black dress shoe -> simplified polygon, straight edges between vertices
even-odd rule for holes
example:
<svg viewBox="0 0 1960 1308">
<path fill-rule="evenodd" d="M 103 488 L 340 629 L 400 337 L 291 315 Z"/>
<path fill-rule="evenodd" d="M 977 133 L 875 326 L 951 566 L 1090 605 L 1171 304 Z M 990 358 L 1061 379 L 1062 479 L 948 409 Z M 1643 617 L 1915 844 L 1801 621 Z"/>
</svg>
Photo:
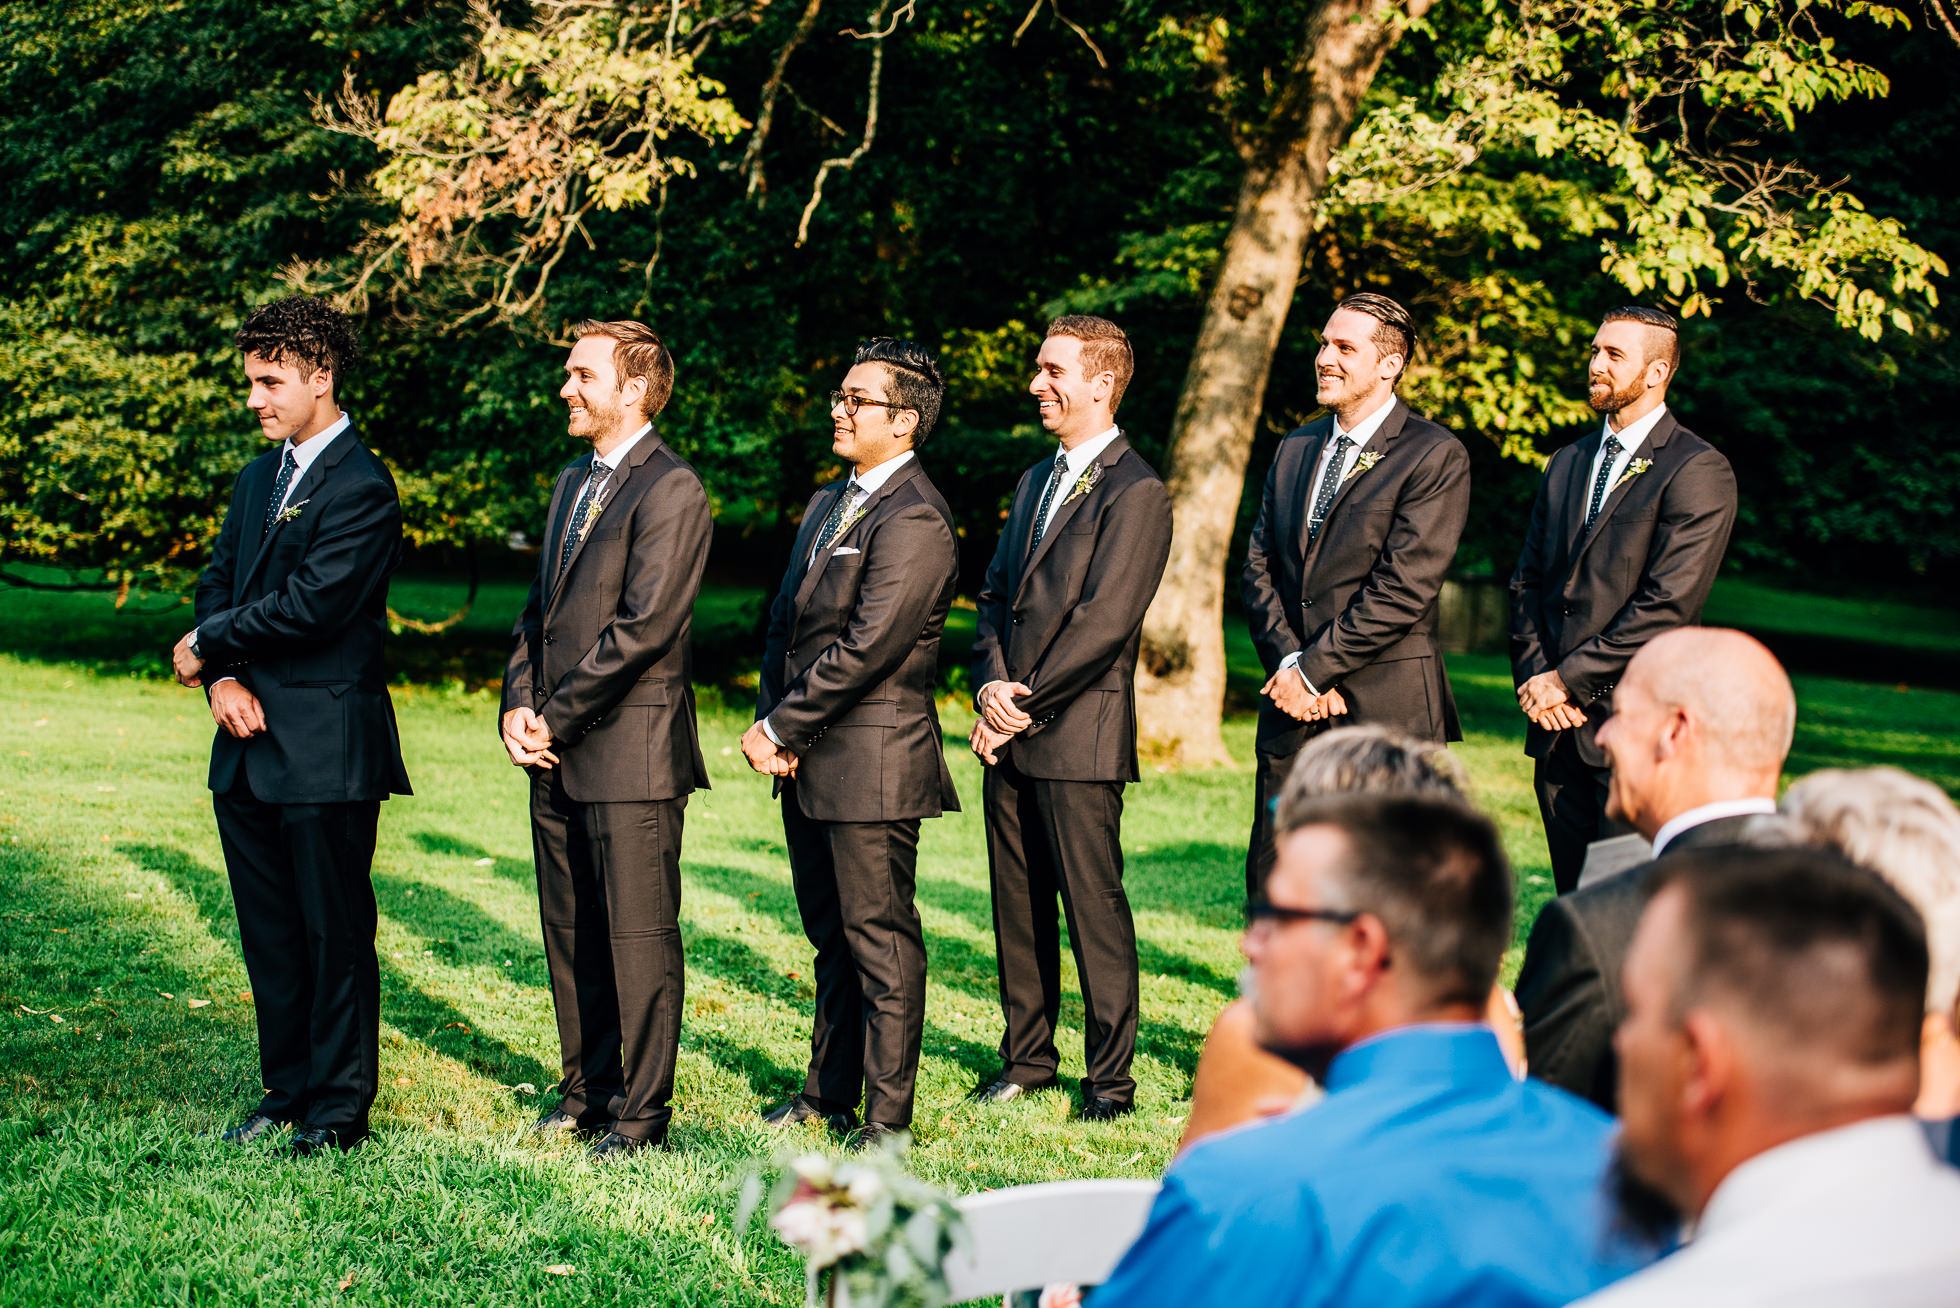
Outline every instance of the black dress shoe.
<svg viewBox="0 0 1960 1308">
<path fill-rule="evenodd" d="M 288 1150 L 295 1157 L 308 1157 L 332 1151 L 348 1152 L 367 1140 L 368 1132 L 303 1125 L 296 1129 Z"/>
<path fill-rule="evenodd" d="M 1004 1077 L 975 1089 L 967 1097 L 969 1102 L 985 1104 L 1004 1104 L 1024 1096 L 1054 1088 L 1057 1083 L 1052 1080 L 1034 1085 L 1018 1083 Z"/>
<path fill-rule="evenodd" d="M 582 1125 L 579 1117 L 560 1108 L 556 1109 L 537 1120 L 530 1129 L 539 1136 L 554 1137 L 561 1133 L 570 1133 L 580 1139 L 591 1138 L 603 1134 L 602 1128 Z"/>
<path fill-rule="evenodd" d="M 282 1128 L 286 1124 L 263 1114 L 255 1113 L 239 1124 L 221 1133 L 208 1133 L 202 1138 L 215 1139 L 225 1144 L 241 1146 L 250 1144 L 257 1140 Z"/>
<path fill-rule="evenodd" d="M 896 1137 L 909 1140 L 909 1131 L 904 1128 L 874 1121 L 867 1121 L 851 1135 L 847 1147 L 852 1152 L 862 1152 L 880 1147 L 886 1139 Z"/>
<path fill-rule="evenodd" d="M 855 1113 L 850 1110 L 827 1114 L 804 1095 L 799 1094 L 791 1100 L 764 1115 L 762 1119 L 763 1125 L 772 1130 L 782 1130 L 813 1119 L 822 1118 L 832 1131 L 840 1135 L 848 1133 L 858 1126 Z"/>
<path fill-rule="evenodd" d="M 624 1161 L 643 1151 L 664 1151 L 668 1149 L 665 1127 L 648 1138 L 637 1138 L 608 1131 L 589 1148 L 588 1155 L 592 1161 L 602 1163 L 615 1163 Z"/>
<path fill-rule="evenodd" d="M 1134 1105 L 1105 1097 L 1097 1096 L 1089 1099 L 1084 1105 L 1080 1114 L 1080 1120 L 1086 1122 L 1107 1122 L 1134 1112 Z"/>
</svg>

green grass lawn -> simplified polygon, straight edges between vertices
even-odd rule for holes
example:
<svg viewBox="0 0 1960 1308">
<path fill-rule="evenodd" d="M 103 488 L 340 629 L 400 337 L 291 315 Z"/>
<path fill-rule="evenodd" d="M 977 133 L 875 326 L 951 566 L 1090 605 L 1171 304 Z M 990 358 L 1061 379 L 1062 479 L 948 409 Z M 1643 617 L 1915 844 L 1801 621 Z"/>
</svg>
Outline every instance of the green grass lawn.
<svg viewBox="0 0 1960 1308">
<path fill-rule="evenodd" d="M 299 1162 L 195 1141 L 194 1132 L 231 1123 L 257 1099 L 253 1018 L 203 773 L 212 729 L 200 694 L 142 675 L 184 625 L 181 613 L 113 616 L 103 598 L 0 595 L 0 705 L 9 738 L 0 765 L 0 1305 L 111 1302 L 509 1304 L 800 1303 L 800 1266 L 771 1236 L 732 1233 L 729 1182 L 774 1147 L 754 1116 L 800 1086 L 812 989 L 777 814 L 732 747 L 749 714 L 711 692 L 702 716 L 714 786 L 689 804 L 682 913 L 689 981 L 672 1152 L 599 1171 L 570 1148 L 532 1145 L 524 1129 L 550 1099 L 557 1053 L 535 910 L 522 780 L 496 744 L 493 700 L 460 680 L 395 692 L 415 795 L 385 804 L 374 876 L 381 907 L 382 1083 L 372 1143 L 350 1157 Z M 926 824 L 919 867 L 931 973 L 914 1168 L 958 1191 L 1072 1176 L 1156 1174 L 1174 1146 L 1202 1033 L 1233 989 L 1250 771 L 1152 775 L 1128 793 L 1125 842 L 1144 973 L 1137 1115 L 1103 1127 L 1073 1124 L 1074 1088 L 999 1108 L 965 1107 L 960 1096 L 996 1066 L 997 1012 L 977 766 L 955 749 L 953 771 L 970 811 Z M 1960 791 L 1960 695 L 1805 679 L 1795 773 L 1828 764 L 1900 763 Z M 1463 656 L 1451 668 L 1471 736 L 1457 750 L 1517 863 L 1524 922 L 1550 890 L 1517 716 L 1502 659 Z M 1081 1007 L 1065 1006 L 1064 1077 L 1080 1075 Z M 1236 756 L 1249 758 L 1250 720 L 1226 726 Z M 949 735 L 968 720 L 949 706 Z M 738 593 L 710 599 L 738 612 Z"/>
</svg>

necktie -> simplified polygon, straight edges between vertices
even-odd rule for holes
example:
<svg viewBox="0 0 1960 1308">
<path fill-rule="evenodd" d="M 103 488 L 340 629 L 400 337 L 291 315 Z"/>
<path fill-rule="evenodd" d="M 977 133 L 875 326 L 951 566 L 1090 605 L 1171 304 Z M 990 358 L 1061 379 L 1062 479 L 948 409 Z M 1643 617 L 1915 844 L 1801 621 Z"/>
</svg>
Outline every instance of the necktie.
<svg viewBox="0 0 1960 1308">
<path fill-rule="evenodd" d="M 1045 488 L 1037 510 L 1037 518 L 1033 531 L 1030 549 L 1037 547 L 1045 534 L 1052 504 L 1067 471 L 1067 461 L 1065 452 L 1058 452 L 1053 463 L 1053 470 Z"/>
<path fill-rule="evenodd" d="M 855 477 L 851 477 L 843 494 L 834 503 L 821 528 L 813 553 L 820 552 L 835 540 L 841 532 L 845 516 L 861 494 L 861 489 Z"/>
<path fill-rule="evenodd" d="M 285 451 L 280 471 L 271 494 L 262 528 L 262 541 L 281 513 L 285 499 L 297 472 L 297 462 L 293 452 L 289 446 Z"/>
<path fill-rule="evenodd" d="M 558 572 L 561 578 L 568 567 L 580 541 L 596 515 L 613 470 L 609 465 L 599 463 L 594 473 L 589 476 L 584 489 L 575 507 L 563 541 Z"/>
<path fill-rule="evenodd" d="M 1338 489 L 1344 478 L 1347 450 L 1355 443 L 1350 436 L 1340 435 L 1336 440 L 1333 452 L 1329 459 L 1316 494 L 1309 525 L 1309 545 L 1317 538 Z"/>
<path fill-rule="evenodd" d="M 1609 432 L 1605 442 L 1605 450 L 1593 488 L 1585 524 L 1585 530 L 1589 533 L 1600 513 L 1609 488 L 1612 471 L 1624 446 Z"/>
</svg>

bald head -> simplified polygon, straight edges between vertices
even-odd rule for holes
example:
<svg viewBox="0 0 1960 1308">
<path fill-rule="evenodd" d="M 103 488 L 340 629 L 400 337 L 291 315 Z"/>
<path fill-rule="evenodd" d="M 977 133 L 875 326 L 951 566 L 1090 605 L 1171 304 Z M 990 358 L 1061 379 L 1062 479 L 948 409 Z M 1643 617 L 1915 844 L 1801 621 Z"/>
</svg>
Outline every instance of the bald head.
<svg viewBox="0 0 1960 1308">
<path fill-rule="evenodd" d="M 1614 693 L 1614 714 L 1600 729 L 1598 740 L 1613 770 L 1608 810 L 1652 838 L 1672 817 L 1707 804 L 1746 798 L 1774 799 L 1782 767 L 1793 740 L 1796 708 L 1790 680 L 1773 655 L 1756 639 L 1732 629 L 1690 627 L 1671 630 L 1651 640 L 1633 659 Z"/>
<path fill-rule="evenodd" d="M 1753 637 L 1733 629 L 1684 627 L 1660 635 L 1643 648 L 1631 662 L 1625 680 L 1640 682 L 1659 703 L 1687 711 L 1704 729 L 1704 747 L 1711 761 L 1734 770 L 1780 772 L 1793 740 L 1796 711 L 1794 692 L 1787 674 L 1771 652 Z"/>
</svg>

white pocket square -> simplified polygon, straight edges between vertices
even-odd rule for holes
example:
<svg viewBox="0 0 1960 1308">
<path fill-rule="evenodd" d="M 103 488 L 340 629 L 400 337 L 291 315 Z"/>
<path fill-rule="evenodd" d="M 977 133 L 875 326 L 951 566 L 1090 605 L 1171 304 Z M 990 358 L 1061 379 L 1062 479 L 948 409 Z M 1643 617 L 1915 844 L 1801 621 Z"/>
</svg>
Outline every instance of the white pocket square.
<svg viewBox="0 0 1960 1308">
<path fill-rule="evenodd" d="M 833 557 L 848 555 L 856 555 L 861 553 L 860 548 L 845 546 L 839 546 L 833 552 Z"/>
</svg>

